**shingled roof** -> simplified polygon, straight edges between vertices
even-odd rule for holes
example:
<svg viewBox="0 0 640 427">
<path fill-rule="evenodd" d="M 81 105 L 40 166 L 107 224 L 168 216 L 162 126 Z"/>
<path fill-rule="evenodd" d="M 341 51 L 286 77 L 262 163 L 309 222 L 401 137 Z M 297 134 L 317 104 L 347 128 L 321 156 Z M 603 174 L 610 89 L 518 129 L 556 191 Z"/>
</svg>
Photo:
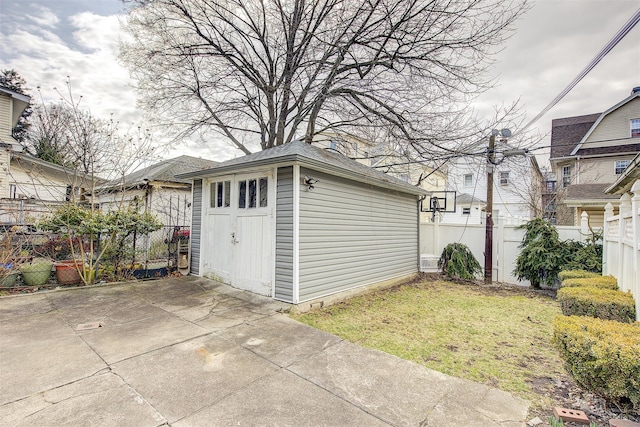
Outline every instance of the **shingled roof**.
<svg viewBox="0 0 640 427">
<path fill-rule="evenodd" d="M 565 202 L 570 202 L 571 200 L 604 199 L 612 199 L 617 200 L 619 196 L 604 193 L 605 191 L 611 184 L 575 184 L 567 187 L 566 188 Z"/>
<path fill-rule="evenodd" d="M 358 181 L 417 195 L 426 195 L 426 191 L 389 175 L 357 162 L 341 154 L 324 149 L 297 140 L 286 144 L 223 162 L 207 170 L 183 174 L 178 177 L 184 179 L 201 177 L 209 175 L 220 174 L 244 168 L 271 165 L 278 163 L 296 162 L 304 166 L 314 168 Z"/>
<path fill-rule="evenodd" d="M 569 156 L 574 149 L 601 115 L 601 113 L 578 116 L 562 118 L 552 120 L 551 143 L 551 159 L 565 157 Z"/>
<path fill-rule="evenodd" d="M 124 181 L 126 186 L 141 184 L 147 181 L 160 181 L 171 182 L 190 183 L 190 180 L 182 178 L 176 178 L 177 175 L 211 168 L 220 163 L 218 162 L 186 155 L 183 155 L 178 157 L 166 160 L 160 162 L 134 172 L 124 177 Z"/>
</svg>

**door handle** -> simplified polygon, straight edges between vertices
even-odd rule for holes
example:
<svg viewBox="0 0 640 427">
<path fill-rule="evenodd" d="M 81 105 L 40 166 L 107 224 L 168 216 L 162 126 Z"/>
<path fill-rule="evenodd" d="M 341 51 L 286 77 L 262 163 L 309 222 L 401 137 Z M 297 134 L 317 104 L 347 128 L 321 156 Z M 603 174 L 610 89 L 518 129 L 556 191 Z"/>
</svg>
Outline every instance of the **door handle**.
<svg viewBox="0 0 640 427">
<path fill-rule="evenodd" d="M 232 232 L 231 235 L 232 239 L 231 242 L 232 244 L 236 244 L 240 242 L 236 239 L 236 235 L 235 232 Z"/>
</svg>

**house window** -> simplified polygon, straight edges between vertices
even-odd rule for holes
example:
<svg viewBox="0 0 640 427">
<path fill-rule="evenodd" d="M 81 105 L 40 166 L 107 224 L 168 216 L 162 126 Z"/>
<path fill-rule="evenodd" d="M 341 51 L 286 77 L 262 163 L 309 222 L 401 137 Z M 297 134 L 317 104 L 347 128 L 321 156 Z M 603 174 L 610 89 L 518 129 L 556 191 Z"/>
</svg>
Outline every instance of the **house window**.
<svg viewBox="0 0 640 427">
<path fill-rule="evenodd" d="M 615 163 L 615 174 L 618 175 L 622 174 L 624 171 L 629 165 L 631 161 L 632 160 L 616 160 Z"/>
<path fill-rule="evenodd" d="M 509 184 L 509 172 L 501 172 L 500 175 L 500 185 L 505 186 Z"/>
<path fill-rule="evenodd" d="M 472 187 L 473 185 L 473 174 L 465 174 L 464 177 L 464 187 Z"/>
<path fill-rule="evenodd" d="M 470 207 L 466 207 L 462 209 L 462 214 L 465 215 L 470 215 L 471 209 Z"/>
<path fill-rule="evenodd" d="M 210 208 L 221 208 L 230 206 L 230 181 L 224 181 L 220 182 L 214 182 L 210 184 Z"/>
<path fill-rule="evenodd" d="M 630 125 L 631 137 L 640 137 L 640 119 L 631 119 Z"/>
<path fill-rule="evenodd" d="M 239 182 L 239 189 L 238 208 L 243 209 L 247 208 L 252 209 L 258 207 L 267 207 L 268 203 L 268 180 L 265 176 L 258 179 L 252 179 Z"/>
<path fill-rule="evenodd" d="M 546 181 L 546 189 L 547 193 L 551 193 L 555 192 L 556 188 L 556 181 Z"/>
<path fill-rule="evenodd" d="M 9 184 L 9 198 L 14 199 L 18 198 L 17 197 L 17 188 L 16 184 Z"/>
<path fill-rule="evenodd" d="M 562 186 L 565 187 L 569 186 L 571 183 L 572 178 L 571 175 L 571 166 L 564 166 L 562 169 Z"/>
</svg>

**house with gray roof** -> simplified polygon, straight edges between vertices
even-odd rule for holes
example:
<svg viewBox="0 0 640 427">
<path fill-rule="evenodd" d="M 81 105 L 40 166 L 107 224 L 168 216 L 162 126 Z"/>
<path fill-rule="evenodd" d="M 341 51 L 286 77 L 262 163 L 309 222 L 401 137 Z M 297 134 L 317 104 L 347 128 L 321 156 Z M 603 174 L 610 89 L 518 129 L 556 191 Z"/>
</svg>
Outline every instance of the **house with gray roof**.
<svg viewBox="0 0 640 427">
<path fill-rule="evenodd" d="M 178 178 L 177 175 L 211 168 L 219 163 L 218 162 L 185 155 L 162 161 L 129 174 L 118 180 L 112 181 L 101 188 L 97 195 L 97 199 L 102 209 L 106 210 L 124 205 L 134 205 L 145 211 L 155 214 L 163 224 L 174 226 L 189 226 L 191 218 L 191 180 Z"/>
<path fill-rule="evenodd" d="M 634 91 L 627 97 L 602 113 L 556 119 L 552 121 L 550 160 L 553 172 L 557 177 L 556 210 L 556 224 L 561 225 L 579 225 L 582 212 L 587 212 L 591 226 L 599 227 L 603 225 L 605 205 L 610 201 L 617 209 L 618 201 L 614 195 L 608 194 L 604 191 L 621 176 L 634 157 L 640 150 L 640 91 Z"/>
<path fill-rule="evenodd" d="M 419 200 L 427 194 L 424 190 L 352 160 L 340 154 L 298 141 L 287 144 L 221 163 L 207 170 L 183 174 L 179 178 L 193 180 L 193 210 L 190 257 L 191 274 L 213 278 L 243 289 L 295 304 L 325 301 L 333 295 L 363 287 L 404 279 L 419 271 Z"/>
</svg>

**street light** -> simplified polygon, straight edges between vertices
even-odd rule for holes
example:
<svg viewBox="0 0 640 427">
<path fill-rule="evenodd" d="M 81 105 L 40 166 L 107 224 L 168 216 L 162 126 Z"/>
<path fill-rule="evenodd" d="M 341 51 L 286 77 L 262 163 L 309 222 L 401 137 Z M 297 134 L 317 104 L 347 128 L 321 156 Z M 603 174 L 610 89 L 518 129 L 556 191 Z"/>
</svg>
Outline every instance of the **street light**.
<svg viewBox="0 0 640 427">
<path fill-rule="evenodd" d="M 486 214 L 485 237 L 485 250 L 484 281 L 489 285 L 492 281 L 492 271 L 493 259 L 492 255 L 493 241 L 493 221 L 492 217 L 493 205 L 493 171 L 495 163 L 495 140 L 496 136 L 500 136 L 502 141 L 506 141 L 512 134 L 509 129 L 498 130 L 494 129 L 491 133 L 489 140 L 489 145 L 487 155 L 487 197 Z"/>
</svg>

